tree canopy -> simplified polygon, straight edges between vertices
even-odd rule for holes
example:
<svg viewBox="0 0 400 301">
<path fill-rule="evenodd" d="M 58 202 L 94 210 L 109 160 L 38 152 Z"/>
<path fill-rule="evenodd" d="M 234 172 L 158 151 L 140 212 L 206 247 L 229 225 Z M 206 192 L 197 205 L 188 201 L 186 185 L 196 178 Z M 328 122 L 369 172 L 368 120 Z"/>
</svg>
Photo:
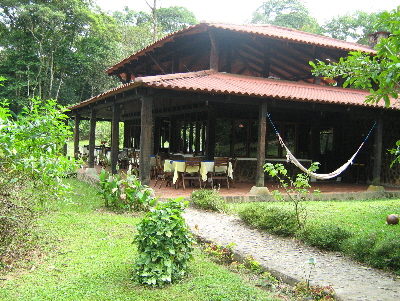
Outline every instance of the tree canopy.
<svg viewBox="0 0 400 301">
<path fill-rule="evenodd" d="M 330 20 L 329 20 L 322 26 L 323 30 L 323 34 L 337 39 L 344 40 L 351 40 L 357 43 L 367 45 L 369 44 L 368 35 L 377 31 L 387 29 L 377 27 L 378 19 L 380 12 L 373 13 L 369 13 L 359 10 L 352 14 L 347 14 L 339 16 L 334 17 Z"/>
<path fill-rule="evenodd" d="M 253 17 L 251 23 L 259 24 L 264 23 L 276 25 L 295 29 L 312 33 L 321 33 L 321 28 L 316 19 L 311 16 L 310 13 L 301 0 L 270 0 L 265 2 L 253 13 Z"/>
<path fill-rule="evenodd" d="M 390 12 L 384 12 L 380 14 L 376 26 L 379 28 L 386 28 L 390 34 L 387 38 L 382 38 L 375 47 L 377 54 L 373 56 L 365 53 L 357 52 L 351 52 L 349 56 L 341 59 L 336 63 L 318 61 L 315 65 L 312 61 L 311 63 L 314 68 L 313 74 L 333 78 L 340 76 L 346 78 L 344 86 L 352 85 L 357 88 L 370 89 L 371 95 L 365 100 L 371 102 L 378 102 L 383 100 L 386 106 L 390 105 L 391 101 L 390 97 L 397 99 L 400 87 L 400 6 Z"/>
<path fill-rule="evenodd" d="M 151 15 L 145 12 L 136 12 L 129 9 L 109 15 L 93 5 L 91 0 L 36 0 L 32 1 L 18 0 L 9 0 L 0 2 L 0 75 L 7 79 L 7 83 L 0 93 L 0 98 L 9 99 L 11 109 L 17 113 L 25 106 L 30 104 L 32 98 L 55 99 L 61 104 L 66 105 L 82 101 L 107 90 L 117 85 L 117 81 L 104 73 L 106 69 L 119 61 L 153 42 Z M 158 38 L 196 23 L 193 13 L 182 7 L 158 8 Z"/>
</svg>

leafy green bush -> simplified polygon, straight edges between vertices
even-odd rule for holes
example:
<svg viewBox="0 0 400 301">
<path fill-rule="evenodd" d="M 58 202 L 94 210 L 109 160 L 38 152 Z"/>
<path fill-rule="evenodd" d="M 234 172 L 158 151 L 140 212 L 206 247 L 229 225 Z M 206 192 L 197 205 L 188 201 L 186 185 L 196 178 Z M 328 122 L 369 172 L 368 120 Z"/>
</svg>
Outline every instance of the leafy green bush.
<svg viewBox="0 0 400 301">
<path fill-rule="evenodd" d="M 294 211 L 273 205 L 260 207 L 255 204 L 252 204 L 248 206 L 247 205 L 246 209 L 239 211 L 239 215 L 243 221 L 256 227 L 260 229 L 267 230 L 269 233 L 282 236 L 291 236 L 298 230 L 298 226 L 296 214 Z"/>
<path fill-rule="evenodd" d="M 108 172 L 102 169 L 98 177 L 100 181 L 99 182 L 100 194 L 105 201 L 105 206 L 116 209 L 120 209 L 138 211 L 147 211 L 152 206 L 153 206 L 156 200 L 151 195 L 151 191 L 149 187 L 142 185 L 136 175 L 128 173 L 126 174 L 118 174 L 112 175 Z"/>
<path fill-rule="evenodd" d="M 138 233 L 134 236 L 134 241 L 137 245 L 139 255 L 136 261 L 134 272 L 134 278 L 139 283 L 154 286 L 163 286 L 181 278 L 186 274 L 188 260 L 192 259 L 193 245 L 195 242 L 190 233 L 184 219 L 181 215 L 188 202 L 182 203 L 180 198 L 174 200 L 170 199 L 164 203 L 158 203 L 155 208 L 148 212 L 137 227 Z"/>
<path fill-rule="evenodd" d="M 342 243 L 352 235 L 349 231 L 339 226 L 332 224 L 315 224 L 313 225 L 309 225 L 304 228 L 297 233 L 300 239 L 301 239 L 308 244 L 324 249 L 334 251 L 340 251 Z"/>
<path fill-rule="evenodd" d="M 66 109 L 58 105 L 56 100 L 42 101 L 38 99 L 31 99 L 26 107 L 17 115 L 13 114 L 7 101 L 0 101 L 0 257 L 15 256 L 24 252 L 24 247 L 28 247 L 28 234 L 35 218 L 35 209 L 43 207 L 58 200 L 65 198 L 68 188 L 61 179 L 70 173 L 76 171 L 77 162 L 70 160 L 63 155 L 63 148 L 66 140 L 71 136 L 71 131 L 64 121 L 69 117 L 64 114 Z"/>
<path fill-rule="evenodd" d="M 204 189 L 200 189 L 200 190 L 193 191 L 191 195 L 191 200 L 195 206 L 196 206 L 204 210 L 209 210 L 221 212 L 225 212 L 227 207 L 226 202 L 223 197 L 222 198 L 217 190 Z"/>
</svg>

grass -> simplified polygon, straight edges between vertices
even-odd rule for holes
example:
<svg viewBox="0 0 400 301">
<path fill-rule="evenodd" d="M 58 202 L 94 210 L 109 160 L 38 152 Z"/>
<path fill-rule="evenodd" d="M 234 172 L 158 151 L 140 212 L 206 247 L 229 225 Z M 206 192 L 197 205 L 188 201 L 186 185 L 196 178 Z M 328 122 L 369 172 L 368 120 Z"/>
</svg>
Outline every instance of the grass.
<svg viewBox="0 0 400 301">
<path fill-rule="evenodd" d="M 376 200 L 309 202 L 301 202 L 307 216 L 307 221 L 304 229 L 291 233 L 311 245 L 324 249 L 338 251 L 375 268 L 392 271 L 400 276 L 400 244 L 397 239 L 400 225 L 387 225 L 386 218 L 389 214 L 400 214 L 400 204 L 398 199 L 374 199 Z M 266 208 L 270 207 L 287 209 L 293 207 L 293 203 L 287 202 L 269 203 L 229 204 L 229 212 L 251 213 L 255 211 L 262 215 L 252 215 L 249 221 L 256 226 L 262 226 L 269 221 L 264 221 Z"/>
<path fill-rule="evenodd" d="M 0 279 L 0 300 L 147 300 L 183 300 L 281 300 L 272 293 L 255 286 L 253 282 L 244 277 L 239 273 L 234 273 L 210 260 L 198 247 L 195 252 L 195 260 L 190 263 L 189 276 L 180 282 L 161 289 L 156 289 L 135 285 L 131 279 L 131 272 L 136 253 L 135 246 L 131 244 L 135 230 L 135 224 L 139 222 L 140 216 L 134 213 L 124 213 L 118 214 L 104 209 L 101 198 L 97 196 L 94 188 L 74 179 L 69 179 L 75 191 L 70 201 L 61 203 L 54 200 L 49 211 L 42 214 L 35 229 L 38 236 L 35 250 L 31 252 L 31 258 L 27 258 L 24 266 L 17 267 L 16 262 L 13 270 Z"/>
<path fill-rule="evenodd" d="M 399 226 L 391 226 L 386 224 L 386 216 L 390 214 L 400 214 L 400 203 L 398 199 L 377 199 L 375 200 L 342 201 L 304 202 L 301 204 L 306 208 L 307 214 L 307 219 L 308 223 L 328 223 L 344 226 L 353 233 L 360 233 L 380 231 L 383 232 L 397 232 Z M 252 205 L 250 204 L 229 204 L 229 208 L 233 213 Z M 285 208 L 291 208 L 292 204 L 288 202 L 284 202 L 278 203 L 274 202 L 273 206 L 281 206 Z M 258 203 L 257 206 L 267 206 L 272 205 L 269 203 Z"/>
</svg>

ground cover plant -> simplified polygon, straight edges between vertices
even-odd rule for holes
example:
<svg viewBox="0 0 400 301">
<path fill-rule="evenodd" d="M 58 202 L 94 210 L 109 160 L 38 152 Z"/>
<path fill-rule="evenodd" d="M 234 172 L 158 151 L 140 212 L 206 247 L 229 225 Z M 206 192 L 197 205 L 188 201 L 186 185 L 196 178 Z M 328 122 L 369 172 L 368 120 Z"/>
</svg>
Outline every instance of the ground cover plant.
<svg viewBox="0 0 400 301">
<path fill-rule="evenodd" d="M 386 223 L 386 217 L 390 214 L 400 214 L 399 199 L 375 199 L 373 200 L 331 201 L 307 201 L 303 203 L 307 210 L 307 224 L 305 228 L 292 233 L 307 243 L 325 249 L 339 251 L 350 256 L 355 259 L 377 268 L 389 269 L 400 275 L 400 248 L 398 238 L 400 231 L 400 225 L 390 225 Z M 244 212 L 258 210 L 257 212 L 267 211 L 271 207 L 277 207 L 287 211 L 291 205 L 285 202 L 268 203 L 229 204 L 229 209 L 240 214 Z M 256 216 L 248 222 L 260 228 L 263 226 L 262 217 Z"/>
<path fill-rule="evenodd" d="M 216 211 L 221 212 L 225 212 L 227 207 L 226 206 L 226 202 L 224 198 L 222 197 L 217 189 L 209 190 L 211 189 L 200 189 L 192 192 L 190 200 L 192 204 L 198 208 L 205 210 Z"/>
<path fill-rule="evenodd" d="M 113 175 L 104 169 L 103 168 L 98 176 L 99 180 L 99 194 L 104 200 L 106 207 L 116 210 L 148 211 L 150 207 L 154 205 L 157 199 L 151 196 L 151 191 L 148 186 L 142 185 L 137 176 L 131 171 L 124 173 L 118 173 Z"/>
<path fill-rule="evenodd" d="M 199 248 L 195 248 L 193 252 L 194 259 L 188 263 L 187 275 L 175 284 L 168 285 L 161 289 L 134 284 L 132 269 L 138 254 L 132 241 L 136 231 L 136 226 L 141 220 L 143 213 L 128 211 L 116 211 L 107 209 L 102 200 L 97 194 L 97 188 L 74 179 L 64 179 L 74 188 L 69 201 L 62 199 L 52 201 L 46 212 L 39 216 L 34 228 L 36 236 L 35 245 L 24 262 L 13 262 L 6 273 L 1 274 L 0 289 L 0 300 L 153 300 L 195 300 L 289 300 L 280 296 L 278 291 L 270 292 L 255 286 L 254 282 L 215 263 Z"/>
</svg>

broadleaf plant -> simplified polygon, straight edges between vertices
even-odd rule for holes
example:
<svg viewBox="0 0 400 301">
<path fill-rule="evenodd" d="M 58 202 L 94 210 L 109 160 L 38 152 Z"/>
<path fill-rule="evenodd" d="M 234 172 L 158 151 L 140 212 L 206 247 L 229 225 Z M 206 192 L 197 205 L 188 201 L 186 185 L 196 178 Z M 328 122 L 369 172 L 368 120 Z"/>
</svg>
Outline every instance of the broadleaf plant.
<svg viewBox="0 0 400 301">
<path fill-rule="evenodd" d="M 193 246 L 195 242 L 182 215 L 181 215 L 188 202 L 181 202 L 182 198 L 170 199 L 164 203 L 159 203 L 147 213 L 142 220 L 137 226 L 138 231 L 134 238 L 133 242 L 137 245 L 138 255 L 134 268 L 134 278 L 138 283 L 156 287 L 161 287 L 180 279 L 187 274 L 188 263 L 192 258 Z"/>
</svg>

